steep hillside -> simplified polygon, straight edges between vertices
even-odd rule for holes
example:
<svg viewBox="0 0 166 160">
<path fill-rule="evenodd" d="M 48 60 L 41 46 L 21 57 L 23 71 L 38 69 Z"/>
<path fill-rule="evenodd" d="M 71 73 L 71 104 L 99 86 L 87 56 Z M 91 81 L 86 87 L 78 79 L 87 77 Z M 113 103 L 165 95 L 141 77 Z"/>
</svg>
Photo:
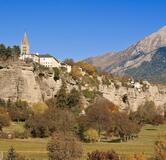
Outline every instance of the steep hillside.
<svg viewBox="0 0 166 160">
<path fill-rule="evenodd" d="M 126 73 L 128 74 L 133 73 L 134 70 L 131 69 L 139 68 L 136 70 L 138 71 L 141 65 L 143 65 L 143 66 L 152 60 L 155 64 L 154 60 L 156 60 L 156 57 L 153 57 L 154 55 L 160 53 L 156 50 L 162 47 L 166 46 L 166 27 L 162 27 L 159 31 L 154 33 L 149 36 L 146 37 L 142 40 L 131 46 L 125 50 L 120 52 L 114 53 L 108 53 L 105 55 L 97 57 L 87 59 L 86 61 L 93 64 L 94 65 L 98 68 L 105 71 L 113 73 L 118 74 L 124 75 Z M 142 77 L 142 74 L 147 74 L 145 69 L 143 73 L 143 69 L 140 76 L 137 72 L 134 76 L 138 78 Z M 165 76 L 162 76 L 161 80 L 157 80 L 157 82 L 166 82 Z M 165 75 L 163 65 L 161 66 L 160 75 L 162 71 L 163 71 L 162 75 Z M 150 77 L 148 75 L 148 79 L 156 81 L 156 78 Z M 159 59 L 157 63 L 160 63 Z M 156 75 L 159 73 L 155 73 Z M 164 51 L 165 50 L 161 51 L 164 52 Z"/>
<path fill-rule="evenodd" d="M 155 102 L 156 106 L 163 108 L 166 103 L 166 86 L 160 86 L 152 85 L 145 81 L 135 81 L 132 79 L 127 79 L 123 77 L 114 77 L 110 75 L 101 74 L 89 72 L 89 73 L 81 69 L 77 66 L 73 66 L 71 74 L 64 70 L 60 70 L 59 75 L 54 75 L 58 73 L 53 70 L 54 69 L 49 69 L 39 65 L 31 63 L 26 63 L 22 61 L 18 61 L 8 64 L 0 63 L 0 86 L 1 90 L 0 94 L 0 98 L 7 100 L 7 99 L 16 100 L 20 99 L 25 100 L 31 103 L 41 102 L 49 99 L 55 96 L 61 87 L 62 81 L 66 81 L 68 92 L 74 87 L 82 93 L 82 98 L 84 107 L 87 107 L 88 104 L 93 102 L 97 96 L 102 96 L 113 102 L 115 104 L 119 106 L 121 110 L 137 110 L 138 106 L 146 102 L 147 100 Z M 163 51 L 157 59 L 163 59 L 163 65 L 165 60 L 163 58 Z M 162 51 L 165 49 L 164 47 Z"/>
</svg>

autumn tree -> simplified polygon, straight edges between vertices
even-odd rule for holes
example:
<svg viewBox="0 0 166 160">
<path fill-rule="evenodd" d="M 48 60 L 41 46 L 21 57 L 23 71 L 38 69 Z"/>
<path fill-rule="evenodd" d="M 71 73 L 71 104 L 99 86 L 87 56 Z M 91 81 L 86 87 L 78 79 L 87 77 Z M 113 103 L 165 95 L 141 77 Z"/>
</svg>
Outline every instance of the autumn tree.
<svg viewBox="0 0 166 160">
<path fill-rule="evenodd" d="M 76 65 L 83 69 L 83 71 L 84 71 L 91 75 L 95 74 L 97 72 L 96 68 L 92 65 L 83 61 L 80 61 L 79 63 L 78 61 Z"/>
<path fill-rule="evenodd" d="M 74 133 L 75 131 L 76 121 L 74 116 L 72 112 L 66 109 L 62 109 L 51 107 L 53 108 L 49 108 L 42 114 L 35 114 L 28 119 L 25 124 L 26 129 L 28 129 L 33 137 L 41 137 L 41 138 L 50 136 L 51 134 L 55 132 L 58 133 L 60 132 L 65 135 L 69 133 Z"/>
<path fill-rule="evenodd" d="M 111 151 L 105 152 L 96 150 L 96 151 L 91 152 L 93 153 L 88 153 L 88 159 L 86 160 L 119 160 L 119 156 L 115 151 Z"/>
<path fill-rule="evenodd" d="M 60 133 L 56 133 L 56 135 L 55 133 L 50 141 L 49 141 L 47 149 L 48 149 L 48 156 L 50 160 L 79 160 L 82 156 L 82 148 L 81 144 L 74 136 L 70 134 L 66 135 L 64 135 Z"/>
<path fill-rule="evenodd" d="M 81 77 L 82 77 L 81 71 L 79 67 L 77 66 L 73 66 L 71 70 L 70 74 L 74 80 L 79 80 L 80 78 Z"/>
<path fill-rule="evenodd" d="M 98 98 L 96 102 L 93 105 L 89 106 L 87 110 L 86 111 L 86 115 L 84 117 L 85 121 L 84 126 L 85 124 L 84 128 L 91 128 L 91 127 L 97 130 L 100 137 L 102 131 L 108 131 L 112 125 L 112 118 L 111 114 L 114 112 L 118 111 L 117 107 L 114 104 L 107 100 L 103 98 Z"/>
<path fill-rule="evenodd" d="M 165 160 L 166 156 L 166 141 L 157 141 L 155 144 L 155 160 Z"/>
<path fill-rule="evenodd" d="M 97 142 L 99 140 L 99 136 L 97 131 L 94 129 L 93 128 L 89 128 L 88 130 L 84 132 L 84 137 L 85 141 L 90 142 Z"/>
<path fill-rule="evenodd" d="M 137 110 L 136 112 L 131 112 L 130 115 L 130 119 L 140 124 L 159 124 L 160 122 L 163 123 L 163 119 L 162 115 L 159 114 L 161 113 L 158 113 L 157 109 L 154 102 L 152 101 L 146 101 L 144 105 L 140 105 Z"/>
</svg>

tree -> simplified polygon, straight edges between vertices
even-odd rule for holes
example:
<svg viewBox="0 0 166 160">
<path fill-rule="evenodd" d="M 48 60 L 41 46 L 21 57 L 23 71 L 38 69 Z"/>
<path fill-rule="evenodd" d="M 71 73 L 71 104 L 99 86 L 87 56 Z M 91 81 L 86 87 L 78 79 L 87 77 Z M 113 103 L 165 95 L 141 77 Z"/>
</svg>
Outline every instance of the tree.
<svg viewBox="0 0 166 160">
<path fill-rule="evenodd" d="M 77 139 L 72 135 L 65 135 L 58 133 L 59 134 L 54 134 L 52 138 L 48 144 L 48 148 L 47 146 L 48 152 L 48 156 L 50 160 L 77 160 L 81 158 L 82 156 L 82 148 L 81 143 L 79 143 Z"/>
<path fill-rule="evenodd" d="M 95 74 L 97 72 L 96 68 L 92 65 L 83 61 L 80 61 L 79 63 L 78 61 L 76 65 L 83 69 L 84 71 L 91 75 Z"/>
<path fill-rule="evenodd" d="M 74 66 L 75 63 L 74 60 L 69 58 L 70 59 L 66 59 L 65 58 L 64 63 L 71 66 Z"/>
<path fill-rule="evenodd" d="M 67 107 L 67 95 L 66 91 L 67 87 L 65 82 L 62 82 L 62 85 L 60 89 L 57 94 L 56 101 L 56 107 L 61 108 L 62 109 Z"/>
<path fill-rule="evenodd" d="M 47 137 L 51 134 L 50 133 L 47 119 L 44 117 L 43 116 L 45 115 L 41 114 L 37 113 L 39 114 L 35 114 L 30 117 L 25 123 L 25 128 L 29 130 L 33 138 L 34 137 L 38 137 L 42 138 Z"/>
<path fill-rule="evenodd" d="M 60 76 L 60 69 L 56 67 L 53 68 L 54 74 L 54 79 L 55 81 L 59 80 Z"/>
<path fill-rule="evenodd" d="M 88 153 L 88 159 L 86 160 L 119 160 L 119 155 L 114 151 L 103 152 L 96 150 L 98 151 L 91 152 L 93 153 Z"/>
<path fill-rule="evenodd" d="M 161 116 L 159 112 L 158 114 L 158 111 L 156 107 L 154 102 L 152 101 L 146 101 L 144 105 L 139 106 L 137 111 L 135 112 L 131 112 L 130 115 L 130 119 L 140 124 L 151 124 L 158 125 L 159 123 L 163 123 L 163 119 L 162 114 Z"/>
<path fill-rule="evenodd" d="M 155 160 L 165 160 L 166 156 L 166 141 L 157 141 L 155 144 Z"/>
<path fill-rule="evenodd" d="M 95 129 L 91 128 L 89 129 L 88 130 L 84 132 L 84 137 L 85 141 L 90 142 L 97 142 L 99 140 L 99 136 L 97 131 Z"/>
<path fill-rule="evenodd" d="M 74 115 L 69 111 L 65 109 L 63 110 L 58 108 L 54 108 L 52 107 L 47 110 L 42 114 L 35 114 L 32 116 L 26 121 L 25 126 L 30 132 L 33 137 L 41 137 L 41 138 L 50 136 L 51 134 L 55 132 L 57 133 L 62 132 L 60 133 L 66 135 L 66 134 L 75 132 L 76 121 Z"/>
<path fill-rule="evenodd" d="M 81 102 L 82 98 L 81 100 L 81 95 L 79 91 L 74 88 L 73 88 L 68 95 L 68 99 L 67 104 L 69 108 L 70 109 L 75 113 L 80 113 L 81 107 L 82 107 L 81 104 L 82 106 Z"/>
<path fill-rule="evenodd" d="M 7 104 L 8 104 L 7 107 L 8 113 L 9 111 L 9 116 L 10 116 L 12 121 L 23 121 L 27 120 L 32 113 L 32 111 L 27 102 L 25 101 L 17 100 L 19 101 L 17 101 L 13 103 L 9 101 Z"/>
<path fill-rule="evenodd" d="M 16 152 L 14 148 L 12 147 L 9 148 L 6 158 L 4 159 L 7 160 L 26 160 L 26 158 L 22 156 L 17 153 Z"/>
<path fill-rule="evenodd" d="M 42 114 L 43 113 L 48 109 L 48 107 L 45 103 L 39 102 L 32 105 L 32 110 L 35 114 L 40 113 Z"/>
<path fill-rule="evenodd" d="M 134 137 L 140 132 L 141 126 L 136 123 L 132 122 L 129 118 L 127 114 L 118 112 L 116 113 L 114 113 L 113 120 L 114 118 L 113 122 L 114 120 L 114 128 L 113 126 L 114 133 L 115 135 L 120 137 L 122 139 L 120 140 L 127 141 L 129 139 Z"/>
<path fill-rule="evenodd" d="M 99 136 L 100 136 L 102 131 L 104 130 L 107 131 L 111 128 L 113 124 L 112 123 L 112 116 L 111 116 L 113 112 L 117 112 L 118 110 L 117 106 L 116 106 L 112 103 L 104 98 L 98 98 L 96 102 L 86 110 L 86 117 L 85 115 L 86 121 L 88 126 L 94 128 L 98 131 Z"/>
<path fill-rule="evenodd" d="M 17 155 L 14 148 L 12 147 L 10 147 L 10 149 L 8 151 L 6 160 L 17 160 Z"/>
<path fill-rule="evenodd" d="M 77 66 L 73 66 L 71 70 L 70 74 L 74 80 L 79 80 L 80 78 L 81 77 L 82 77 L 81 69 Z"/>
</svg>

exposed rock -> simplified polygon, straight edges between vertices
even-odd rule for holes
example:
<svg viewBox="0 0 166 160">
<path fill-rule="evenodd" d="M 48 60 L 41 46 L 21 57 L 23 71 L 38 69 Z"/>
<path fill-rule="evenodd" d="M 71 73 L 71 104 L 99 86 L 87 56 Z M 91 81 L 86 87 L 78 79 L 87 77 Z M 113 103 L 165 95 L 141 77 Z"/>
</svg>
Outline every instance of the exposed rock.
<svg viewBox="0 0 166 160">
<path fill-rule="evenodd" d="M 21 99 L 33 103 L 46 100 L 55 96 L 60 88 L 62 84 L 62 80 L 60 79 L 56 81 L 54 80 L 52 72 L 43 72 L 41 78 L 36 71 L 34 73 L 32 65 L 28 66 L 25 64 L 14 64 L 0 70 L 0 86 L 1 90 L 0 94 L 0 98 L 6 99 L 10 99 L 14 100 Z M 85 86 L 80 86 L 68 75 L 66 75 L 66 80 L 68 92 L 73 88 L 84 90 L 87 89 L 90 91 L 98 91 L 103 94 L 103 96 L 119 106 L 121 110 L 137 110 L 138 106 L 142 104 L 147 100 L 153 100 L 157 106 L 161 108 L 166 102 L 166 86 L 160 86 L 150 85 L 146 80 L 140 83 L 133 80 L 129 80 L 126 87 L 122 86 L 122 82 L 116 80 L 108 85 L 102 85 L 102 78 L 98 77 L 100 83 L 98 89 L 94 87 L 89 87 L 89 85 Z M 89 105 L 85 97 L 82 96 L 82 100 L 85 108 Z"/>
</svg>

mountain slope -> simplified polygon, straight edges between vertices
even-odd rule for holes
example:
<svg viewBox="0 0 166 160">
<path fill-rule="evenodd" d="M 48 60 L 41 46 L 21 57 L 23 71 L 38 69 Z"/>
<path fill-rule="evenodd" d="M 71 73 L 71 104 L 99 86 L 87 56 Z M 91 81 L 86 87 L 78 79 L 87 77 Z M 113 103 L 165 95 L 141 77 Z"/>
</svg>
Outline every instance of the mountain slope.
<svg viewBox="0 0 166 160">
<path fill-rule="evenodd" d="M 166 47 L 162 47 L 153 52 L 154 56 L 153 56 L 151 61 L 149 62 L 143 62 L 139 67 L 130 69 L 125 72 L 125 74 L 130 75 L 136 78 L 141 79 L 147 79 L 149 81 L 162 83 L 166 83 Z"/>
<path fill-rule="evenodd" d="M 137 72 L 141 65 L 146 65 L 144 64 L 155 60 L 157 59 L 152 57 L 160 52 L 157 51 L 158 48 L 166 46 L 166 26 L 164 27 L 162 27 L 159 31 L 152 34 L 146 37 L 142 40 L 131 46 L 125 50 L 120 52 L 114 53 L 108 53 L 102 56 L 90 58 L 86 60 L 87 62 L 91 63 L 97 67 L 98 68 L 105 71 L 117 74 L 122 74 L 122 75 L 127 73 L 128 74 L 133 73 L 134 70 L 131 69 L 139 68 L 137 70 Z M 145 76 L 139 76 L 139 74 L 135 74 L 139 77 L 138 78 L 143 77 Z M 151 79 L 153 80 L 152 76 L 151 76 L 147 79 Z M 164 76 L 163 79 L 165 79 L 164 82 L 166 82 L 166 80 Z M 144 69 L 144 71 L 146 75 L 146 71 Z M 162 68 L 162 72 L 164 72 L 163 70 Z M 159 60 L 158 63 L 160 63 Z M 140 73 L 143 74 L 143 72 Z"/>
</svg>

